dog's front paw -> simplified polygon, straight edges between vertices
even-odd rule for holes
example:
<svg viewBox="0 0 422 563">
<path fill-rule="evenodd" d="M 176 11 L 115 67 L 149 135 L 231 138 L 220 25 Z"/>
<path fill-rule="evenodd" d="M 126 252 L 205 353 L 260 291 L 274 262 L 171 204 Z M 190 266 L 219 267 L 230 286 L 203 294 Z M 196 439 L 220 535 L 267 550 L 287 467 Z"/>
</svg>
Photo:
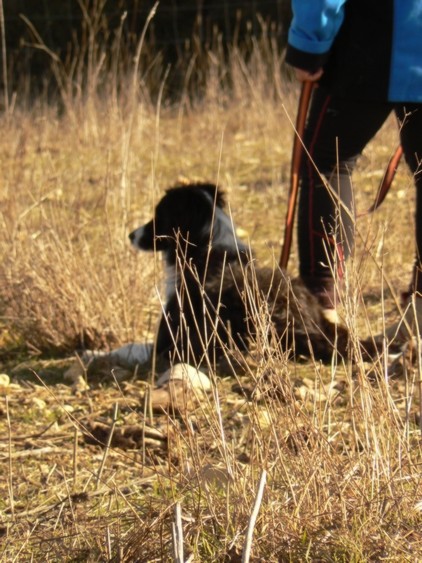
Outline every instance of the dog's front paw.
<svg viewBox="0 0 422 563">
<path fill-rule="evenodd" d="M 109 353 L 110 359 L 118 365 L 128 368 L 134 368 L 137 366 L 146 364 L 150 362 L 153 354 L 153 343 L 131 343 L 114 350 Z"/>
</svg>

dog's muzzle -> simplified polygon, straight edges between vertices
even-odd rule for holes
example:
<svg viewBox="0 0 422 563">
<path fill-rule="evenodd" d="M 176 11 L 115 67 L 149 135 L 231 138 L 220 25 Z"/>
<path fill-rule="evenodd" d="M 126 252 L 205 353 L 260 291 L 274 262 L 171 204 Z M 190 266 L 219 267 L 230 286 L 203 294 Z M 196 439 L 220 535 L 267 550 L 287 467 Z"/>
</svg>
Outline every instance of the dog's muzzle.
<svg viewBox="0 0 422 563">
<path fill-rule="evenodd" d="M 139 249 L 143 247 L 142 245 L 142 241 L 145 233 L 145 231 L 144 227 L 140 227 L 130 233 L 129 236 L 130 241 L 132 245 Z"/>
</svg>

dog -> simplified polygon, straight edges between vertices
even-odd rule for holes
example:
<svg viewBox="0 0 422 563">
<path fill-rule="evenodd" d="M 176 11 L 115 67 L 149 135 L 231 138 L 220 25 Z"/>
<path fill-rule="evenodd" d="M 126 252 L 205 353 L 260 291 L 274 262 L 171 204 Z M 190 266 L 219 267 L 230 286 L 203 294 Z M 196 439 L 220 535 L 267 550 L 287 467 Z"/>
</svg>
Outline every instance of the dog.
<svg viewBox="0 0 422 563">
<path fill-rule="evenodd" d="M 322 306 L 298 278 L 292 280 L 287 273 L 279 268 L 259 268 L 249 247 L 238 238 L 230 217 L 225 211 L 225 196 L 215 184 L 207 183 L 175 186 L 167 190 L 155 209 L 154 218 L 129 234 L 130 243 L 138 250 L 163 253 L 167 278 L 165 303 L 159 324 L 155 346 L 156 355 L 167 357 L 171 361 L 180 361 L 196 365 L 218 361 L 231 350 L 237 349 L 245 354 L 259 335 L 259 330 L 270 335 L 272 343 L 291 356 L 313 357 L 324 362 L 330 361 L 334 352 L 346 357 L 349 335 L 344 327 L 334 325 L 324 317 Z"/>
</svg>

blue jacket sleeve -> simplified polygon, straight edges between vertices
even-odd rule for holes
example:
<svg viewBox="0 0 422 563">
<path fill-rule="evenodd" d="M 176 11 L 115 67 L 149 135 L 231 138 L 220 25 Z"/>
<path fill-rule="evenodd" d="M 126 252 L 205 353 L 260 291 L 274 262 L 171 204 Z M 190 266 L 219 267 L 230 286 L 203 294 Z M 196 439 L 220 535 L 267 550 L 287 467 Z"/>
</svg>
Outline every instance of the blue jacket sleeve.
<svg viewBox="0 0 422 563">
<path fill-rule="evenodd" d="M 286 55 L 286 61 L 293 66 L 312 72 L 316 71 L 323 66 L 335 38 L 341 26 L 344 16 L 344 5 L 347 0 L 292 0 L 293 17 L 288 36 L 288 45 Z"/>
</svg>

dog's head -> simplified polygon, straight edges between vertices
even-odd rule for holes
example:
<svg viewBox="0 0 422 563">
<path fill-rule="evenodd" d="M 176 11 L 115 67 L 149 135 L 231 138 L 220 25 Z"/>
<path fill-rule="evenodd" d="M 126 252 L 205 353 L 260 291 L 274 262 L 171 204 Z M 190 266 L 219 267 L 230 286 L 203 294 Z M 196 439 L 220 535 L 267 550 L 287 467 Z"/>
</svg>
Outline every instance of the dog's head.
<svg viewBox="0 0 422 563">
<path fill-rule="evenodd" d="M 233 246 L 237 243 L 230 219 L 223 210 L 224 204 L 224 197 L 215 185 L 205 183 L 178 186 L 168 189 L 156 207 L 153 219 L 131 233 L 129 237 L 133 245 L 138 249 L 163 251 L 169 255 L 174 253 L 178 244 L 197 248 L 205 247 L 209 244 L 225 246 L 229 245 Z"/>
</svg>

